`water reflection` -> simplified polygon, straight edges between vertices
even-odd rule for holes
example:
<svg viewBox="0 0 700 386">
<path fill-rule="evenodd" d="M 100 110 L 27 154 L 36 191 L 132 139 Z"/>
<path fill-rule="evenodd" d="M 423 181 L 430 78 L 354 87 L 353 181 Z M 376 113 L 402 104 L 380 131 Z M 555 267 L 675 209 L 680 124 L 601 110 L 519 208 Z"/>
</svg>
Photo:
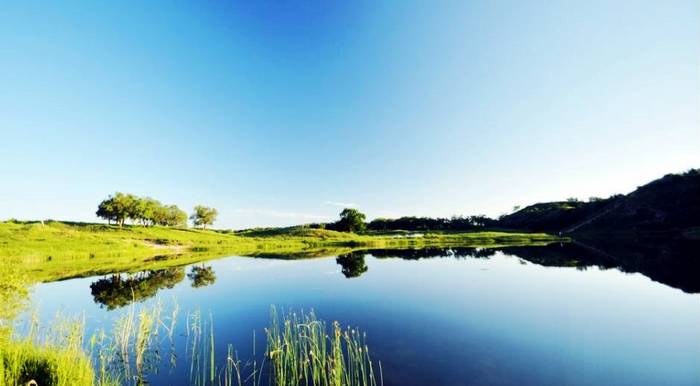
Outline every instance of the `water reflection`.
<svg viewBox="0 0 700 386">
<path fill-rule="evenodd" d="M 133 301 L 141 301 L 155 296 L 160 289 L 167 288 L 172 288 L 185 278 L 184 268 L 178 267 L 160 270 L 151 270 L 128 275 L 116 274 L 97 280 L 90 285 L 91 291 L 94 301 L 109 310 L 111 310 L 128 305 Z"/>
<path fill-rule="evenodd" d="M 363 257 L 368 254 L 378 258 L 398 258 L 408 260 L 431 258 L 488 258 L 499 251 L 507 255 L 513 256 L 538 265 L 557 267 L 574 267 L 581 270 L 591 267 L 597 267 L 603 269 L 615 269 L 629 273 L 640 273 L 654 280 L 690 293 L 700 293 L 700 283 L 697 279 L 700 275 L 700 241 L 681 238 L 656 238 L 627 239 L 605 238 L 582 239 L 569 243 L 553 244 L 546 246 L 533 246 L 490 248 L 432 248 L 392 250 L 378 249 L 359 251 L 339 256 L 336 261 L 342 268 L 342 272 L 347 278 L 356 277 L 368 271 Z"/>
<path fill-rule="evenodd" d="M 487 248 L 434 247 L 417 249 L 379 249 L 359 250 L 337 256 L 336 262 L 341 268 L 341 273 L 348 279 L 360 277 L 369 270 L 364 257 L 370 255 L 379 259 L 397 258 L 407 260 L 442 258 L 463 259 L 472 258 L 487 259 L 499 252 L 539 265 L 555 267 L 573 267 L 582 270 L 592 267 L 604 269 L 616 269 L 629 273 L 641 273 L 654 280 L 690 293 L 700 293 L 700 283 L 697 279 L 700 275 L 700 242 L 696 240 L 648 238 L 629 240 L 608 238 L 580 240 L 574 242 L 541 246 Z M 172 288 L 186 277 L 183 267 L 158 270 L 151 270 L 133 274 L 116 274 L 93 282 L 90 287 L 95 302 L 111 310 L 155 296 L 160 289 Z M 203 264 L 192 266 L 186 276 L 194 289 L 211 285 L 216 282 L 216 275 L 212 267 Z"/>
<path fill-rule="evenodd" d="M 216 281 L 216 275 L 211 266 L 206 266 L 203 264 L 200 266 L 193 266 L 187 276 L 191 281 L 191 286 L 194 288 L 198 288 L 208 286 L 212 284 Z"/>
<path fill-rule="evenodd" d="M 656 281 L 689 293 L 700 293 L 700 281 L 696 278 L 700 277 L 700 241 L 683 238 L 650 238 L 621 239 L 613 238 L 596 238 L 582 239 L 569 243 L 552 245 L 544 247 L 509 247 L 499 249 L 504 253 L 544 266 L 568 266 L 583 269 L 594 266 L 603 269 L 616 269 L 628 273 L 640 273 Z"/>
<path fill-rule="evenodd" d="M 194 373 L 199 375 L 212 350 L 221 359 L 230 357 L 228 343 L 234 343 L 241 354 L 241 367 L 250 362 L 255 341 L 264 342 L 270 303 L 293 309 L 314 309 L 326 320 L 357 326 L 368 332 L 373 355 L 382 362 L 385 386 L 490 384 L 494 385 L 695 384 L 698 377 L 698 297 L 667 287 L 672 286 L 697 293 L 699 241 L 677 240 L 620 240 L 608 239 L 551 245 L 546 247 L 444 248 L 389 250 L 338 250 L 323 252 L 330 258 L 302 260 L 299 255 L 263 255 L 268 259 L 232 257 L 165 270 L 38 284 L 32 296 L 46 304 L 42 319 L 48 321 L 58 308 L 75 314 L 88 309 L 88 331 L 99 331 L 142 308 L 119 307 L 130 302 L 134 294 L 142 300 L 161 292 L 143 303 L 144 308 L 162 305 L 172 342 L 161 333 L 153 348 L 163 356 L 161 362 L 144 357 L 144 375 L 152 362 L 157 373 L 148 374 L 150 384 L 186 385 L 191 380 L 193 351 L 198 353 L 201 362 L 194 361 Z M 210 332 L 198 322 L 216 325 L 215 345 L 201 341 Z M 169 299 L 176 299 L 180 312 L 172 316 Z M 665 285 L 622 272 L 639 272 Z M 138 377 L 142 369 L 132 366 L 130 375 Z M 257 349 L 259 365 L 264 358 Z"/>
<path fill-rule="evenodd" d="M 363 273 L 367 272 L 368 268 L 365 261 L 365 257 L 366 253 L 362 251 L 357 251 L 342 255 L 341 255 L 336 258 L 336 262 L 342 267 L 341 271 L 346 278 L 353 278 L 361 276 Z"/>
<path fill-rule="evenodd" d="M 438 258 L 436 257 L 461 259 L 470 258 L 487 258 L 494 255 L 497 250 L 492 248 L 452 247 L 448 248 L 428 247 L 430 248 L 412 249 L 376 249 L 368 250 L 365 252 L 377 258 L 399 258 L 407 260 L 415 260 L 427 258 Z"/>
</svg>

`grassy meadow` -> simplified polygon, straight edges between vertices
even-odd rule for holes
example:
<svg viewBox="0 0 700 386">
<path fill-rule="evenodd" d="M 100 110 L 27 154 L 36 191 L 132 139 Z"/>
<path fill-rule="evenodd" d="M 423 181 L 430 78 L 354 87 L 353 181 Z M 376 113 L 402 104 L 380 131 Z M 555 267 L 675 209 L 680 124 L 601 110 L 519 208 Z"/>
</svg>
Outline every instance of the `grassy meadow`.
<svg viewBox="0 0 700 386">
<path fill-rule="evenodd" d="M 493 247 L 508 245 L 539 245 L 557 241 L 557 237 L 542 233 L 477 232 L 461 233 L 428 233 L 417 235 L 394 233 L 358 234 L 300 227 L 248 230 L 239 232 L 137 225 L 120 227 L 112 225 L 56 222 L 8 222 L 0 223 L 0 259 L 24 273 L 31 282 L 60 280 L 67 278 L 137 270 L 166 268 L 229 255 L 277 255 L 282 258 L 304 258 L 337 254 L 365 248 L 418 248 L 430 246 L 460 246 Z"/>
</svg>

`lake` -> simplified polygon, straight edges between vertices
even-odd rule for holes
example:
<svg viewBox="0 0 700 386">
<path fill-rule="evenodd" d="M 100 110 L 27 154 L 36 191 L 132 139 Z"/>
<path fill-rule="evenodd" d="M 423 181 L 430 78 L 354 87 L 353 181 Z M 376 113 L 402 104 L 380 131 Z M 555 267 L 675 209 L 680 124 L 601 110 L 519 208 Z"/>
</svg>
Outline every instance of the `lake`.
<svg viewBox="0 0 700 386">
<path fill-rule="evenodd" d="M 74 279 L 35 285 L 31 297 L 40 319 L 48 323 L 57 312 L 67 315 L 84 314 L 88 333 L 110 325 L 116 318 L 128 312 L 131 296 L 140 300 L 139 306 L 161 303 L 167 316 L 175 303 L 179 308 L 174 339 L 175 367 L 164 351 L 146 380 L 155 385 L 189 385 L 190 368 L 187 362 L 187 323 L 198 309 L 205 320 L 213 319 L 216 358 L 226 358 L 227 343 L 233 344 L 241 357 L 252 357 L 254 330 L 257 352 L 263 351 L 271 304 L 279 310 L 314 310 L 319 318 L 359 328 L 366 333 L 373 360 L 381 361 L 384 385 L 700 385 L 700 295 L 698 291 L 696 243 L 679 251 L 691 265 L 671 264 L 657 251 L 644 249 L 658 258 L 640 260 L 638 252 L 630 251 L 630 257 L 619 259 L 620 251 L 573 244 L 542 247 L 519 247 L 485 250 L 466 248 L 386 251 L 372 250 L 345 255 L 298 260 L 234 256 L 168 270 Z"/>
</svg>

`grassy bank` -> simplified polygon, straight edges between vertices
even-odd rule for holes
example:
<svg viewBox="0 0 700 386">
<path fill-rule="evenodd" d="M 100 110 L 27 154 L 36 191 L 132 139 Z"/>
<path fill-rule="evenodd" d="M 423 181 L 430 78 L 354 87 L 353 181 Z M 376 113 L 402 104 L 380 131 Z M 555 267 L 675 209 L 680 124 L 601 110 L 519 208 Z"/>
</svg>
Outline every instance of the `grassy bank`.
<svg viewBox="0 0 700 386">
<path fill-rule="evenodd" d="M 73 277 L 124 271 L 165 268 L 228 255 L 265 256 L 276 255 L 289 258 L 301 258 L 346 253 L 352 250 L 366 248 L 418 248 L 432 246 L 467 246 L 490 247 L 509 245 L 538 245 L 558 241 L 556 237 L 541 233 L 479 232 L 463 233 L 427 233 L 418 237 L 402 234 L 374 234 L 364 235 L 298 227 L 239 232 L 160 227 L 126 226 L 122 228 L 100 224 L 49 222 L 44 224 L 36 222 L 0 222 L 0 259 L 17 267 L 32 281 L 51 281 Z"/>
</svg>

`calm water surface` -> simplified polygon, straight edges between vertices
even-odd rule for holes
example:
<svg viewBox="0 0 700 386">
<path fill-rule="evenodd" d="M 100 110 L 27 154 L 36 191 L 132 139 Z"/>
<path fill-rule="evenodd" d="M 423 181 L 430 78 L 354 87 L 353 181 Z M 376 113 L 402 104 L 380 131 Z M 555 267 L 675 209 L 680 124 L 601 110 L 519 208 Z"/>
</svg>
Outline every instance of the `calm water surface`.
<svg viewBox="0 0 700 386">
<path fill-rule="evenodd" d="M 226 344 L 233 343 L 242 357 L 252 349 L 252 330 L 256 330 L 258 351 L 264 346 L 264 327 L 268 325 L 270 304 L 287 309 L 314 309 L 321 319 L 359 327 L 367 333 L 372 356 L 383 364 L 384 385 L 700 385 L 700 298 L 690 279 L 671 277 L 666 272 L 652 279 L 640 273 L 631 273 L 581 263 L 581 257 L 566 259 L 570 246 L 528 249 L 516 248 L 493 252 L 473 251 L 461 252 L 438 250 L 411 252 L 372 251 L 348 256 L 297 260 L 232 257 L 160 272 L 148 272 L 130 276 L 139 286 L 145 305 L 161 301 L 167 309 L 175 298 L 181 310 L 177 325 L 185 326 L 188 311 L 201 310 L 203 314 L 213 314 L 218 358 L 225 358 Z M 49 320 L 58 310 L 65 314 L 85 313 L 89 330 L 110 326 L 114 319 L 128 310 L 120 291 L 127 274 L 118 279 L 109 276 L 76 279 L 35 286 L 32 297 L 42 319 Z M 149 378 L 152 385 L 185 385 L 190 376 L 188 366 L 164 367 Z M 185 364 L 185 352 L 180 351 L 178 360 Z M 182 344 L 186 338 L 181 334 L 177 338 Z M 201 275 L 188 277 L 192 271 Z M 545 256 L 551 264 L 542 263 Z"/>
</svg>

